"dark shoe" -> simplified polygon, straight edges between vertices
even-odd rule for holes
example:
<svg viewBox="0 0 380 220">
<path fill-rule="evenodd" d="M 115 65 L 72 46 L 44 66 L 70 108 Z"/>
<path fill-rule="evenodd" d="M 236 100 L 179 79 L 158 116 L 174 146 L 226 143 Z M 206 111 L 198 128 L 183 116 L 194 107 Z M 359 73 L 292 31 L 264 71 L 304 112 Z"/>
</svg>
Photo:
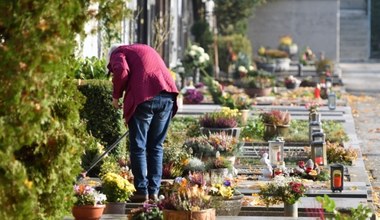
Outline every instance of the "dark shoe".
<svg viewBox="0 0 380 220">
<path fill-rule="evenodd" d="M 147 195 L 136 194 L 131 197 L 130 198 L 130 202 L 135 203 L 141 203 L 146 201 L 150 198 L 148 198 L 148 195 Z"/>
<path fill-rule="evenodd" d="M 154 195 L 149 195 L 149 200 L 152 200 L 156 202 L 158 201 L 158 195 L 156 194 L 152 194 Z"/>
</svg>

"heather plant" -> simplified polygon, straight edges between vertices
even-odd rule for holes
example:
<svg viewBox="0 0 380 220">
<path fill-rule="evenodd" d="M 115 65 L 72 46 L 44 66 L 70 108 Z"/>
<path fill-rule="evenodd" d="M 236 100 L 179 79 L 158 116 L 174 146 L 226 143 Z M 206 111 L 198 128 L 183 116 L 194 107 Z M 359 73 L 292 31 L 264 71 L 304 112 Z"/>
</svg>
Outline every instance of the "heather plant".
<svg viewBox="0 0 380 220">
<path fill-rule="evenodd" d="M 233 166 L 231 161 L 226 158 L 227 157 L 221 156 L 217 156 L 215 157 L 211 157 L 206 161 L 205 166 L 206 170 L 217 169 L 227 168 L 228 169 L 232 169 Z"/>
<path fill-rule="evenodd" d="M 228 156 L 232 156 L 239 151 L 239 148 L 241 144 L 237 138 L 227 134 L 224 131 L 219 133 L 212 133 L 208 136 L 202 135 L 201 136 L 188 139 L 185 143 L 184 146 L 191 154 L 201 159 L 204 156 L 211 156 L 216 155 L 216 151 L 220 153 L 220 155 Z"/>
<path fill-rule="evenodd" d="M 291 117 L 289 112 L 288 111 L 272 110 L 268 112 L 264 112 L 260 113 L 260 117 L 263 123 L 265 124 L 269 124 L 275 126 L 280 126 L 289 125 L 291 121 Z"/>
<path fill-rule="evenodd" d="M 202 102 L 204 98 L 203 93 L 197 89 L 187 89 L 184 95 L 183 94 L 184 100 L 184 102 L 187 104 L 198 104 Z"/>
<path fill-rule="evenodd" d="M 160 205 L 165 209 L 183 211 L 197 211 L 207 209 L 212 207 L 212 197 L 209 193 L 209 187 L 207 187 L 205 178 L 202 173 L 193 173 L 185 177 L 179 177 L 175 178 L 173 184 L 166 188 L 164 192 L 165 198 L 161 201 Z"/>
<path fill-rule="evenodd" d="M 232 128 L 237 127 L 238 123 L 238 118 L 239 114 L 238 109 L 231 109 L 227 107 L 222 107 L 221 111 L 217 111 L 210 113 L 206 113 L 202 116 L 201 116 L 199 120 L 202 127 L 209 128 Z"/>
</svg>

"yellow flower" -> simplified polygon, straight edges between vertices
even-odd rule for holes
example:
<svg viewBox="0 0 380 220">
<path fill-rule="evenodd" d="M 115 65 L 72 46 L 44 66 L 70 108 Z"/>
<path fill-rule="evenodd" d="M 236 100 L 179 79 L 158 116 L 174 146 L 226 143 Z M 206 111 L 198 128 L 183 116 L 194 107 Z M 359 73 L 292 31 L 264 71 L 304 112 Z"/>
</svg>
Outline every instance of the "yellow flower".
<svg viewBox="0 0 380 220">
<path fill-rule="evenodd" d="M 258 50 L 258 54 L 262 56 L 265 55 L 266 50 L 265 47 L 261 46 Z"/>
<path fill-rule="evenodd" d="M 280 44 L 283 45 L 288 45 L 288 46 L 292 45 L 293 41 L 292 43 L 292 37 L 288 35 L 285 35 L 281 37 L 280 40 Z"/>
<path fill-rule="evenodd" d="M 24 185 L 29 189 L 31 189 L 33 184 L 33 182 L 28 180 L 29 179 L 25 179 L 24 181 Z"/>
</svg>

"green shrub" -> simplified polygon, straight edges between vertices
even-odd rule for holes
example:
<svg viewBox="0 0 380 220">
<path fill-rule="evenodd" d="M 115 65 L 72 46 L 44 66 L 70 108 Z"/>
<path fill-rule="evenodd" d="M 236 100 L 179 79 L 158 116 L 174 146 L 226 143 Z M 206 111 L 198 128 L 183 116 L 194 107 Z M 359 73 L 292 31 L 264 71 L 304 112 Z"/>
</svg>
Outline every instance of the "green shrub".
<svg viewBox="0 0 380 220">
<path fill-rule="evenodd" d="M 228 49 L 230 45 L 232 47 L 232 51 L 237 55 L 241 53 L 247 56 L 248 60 L 252 60 L 252 49 L 250 40 L 245 36 L 236 34 L 233 35 L 221 36 L 218 37 L 218 48 L 219 62 L 220 70 L 226 72 L 228 72 L 228 65 L 232 63 L 233 62 L 229 59 L 230 54 Z"/>
<path fill-rule="evenodd" d="M 78 86 L 79 91 L 87 98 L 83 108 L 80 113 L 81 118 L 87 122 L 87 130 L 95 137 L 99 139 L 102 143 L 108 147 L 118 139 L 122 135 L 125 130 L 124 121 L 121 110 L 117 110 L 111 105 L 112 97 L 112 82 L 105 80 L 86 80 L 83 84 Z M 123 141 L 111 152 L 123 156 L 125 153 L 125 141 Z"/>
<path fill-rule="evenodd" d="M 0 6 L 0 52 L 1 56 L 0 63 L 0 129 L 0 219 L 61 219 L 70 212 L 73 201 L 73 184 L 80 171 L 80 158 L 85 148 L 90 144 L 91 138 L 85 131 L 79 117 L 79 109 L 84 101 L 83 97 L 78 91 L 72 80 L 66 80 L 69 69 L 66 64 L 68 59 L 74 52 L 76 33 L 83 31 L 89 3 L 87 0 L 49 1 L 24 0 L 20 1 L 1 1 Z"/>
<path fill-rule="evenodd" d="M 100 59 L 96 57 L 85 57 L 87 58 L 82 58 L 76 59 L 71 62 L 71 66 L 73 70 L 74 78 L 79 79 L 108 79 L 106 66 L 105 65 L 105 59 Z"/>
</svg>

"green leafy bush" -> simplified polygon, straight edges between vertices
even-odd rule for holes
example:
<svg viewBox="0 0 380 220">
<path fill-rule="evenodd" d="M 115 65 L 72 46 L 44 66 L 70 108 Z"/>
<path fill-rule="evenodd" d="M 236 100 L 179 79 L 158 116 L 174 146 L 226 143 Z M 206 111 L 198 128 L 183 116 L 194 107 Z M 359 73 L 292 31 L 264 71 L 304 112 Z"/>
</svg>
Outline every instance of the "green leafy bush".
<svg viewBox="0 0 380 220">
<path fill-rule="evenodd" d="M 82 129 L 86 126 L 79 119 L 79 109 L 85 100 L 78 91 L 73 81 L 66 79 L 69 69 L 66 64 L 68 59 L 74 52 L 76 34 L 83 30 L 88 8 L 90 1 L 85 0 L 51 1 L 23 0 L 21 1 L 1 1 L 0 6 L 1 15 L 0 30 L 0 80 L 2 85 L 0 89 L 0 179 L 0 219 L 62 219 L 69 211 L 73 203 L 73 183 L 80 172 L 80 157 L 92 138 Z"/>
<path fill-rule="evenodd" d="M 105 59 L 100 59 L 96 57 L 87 57 L 85 58 L 81 58 L 74 60 L 71 64 L 73 65 L 71 65 L 73 69 L 74 78 L 79 79 L 108 79 L 106 67 L 105 63 Z"/>
<path fill-rule="evenodd" d="M 78 86 L 79 91 L 87 98 L 83 108 L 80 112 L 81 118 L 87 122 L 87 130 L 95 137 L 102 141 L 101 142 L 107 146 L 109 146 L 117 140 L 122 134 L 125 131 L 124 122 L 121 111 L 114 108 L 111 103 L 112 96 L 112 82 L 105 80 L 86 80 L 83 84 Z M 112 152 L 118 154 L 124 157 L 125 151 L 125 141 L 119 144 L 119 146 Z"/>
<path fill-rule="evenodd" d="M 367 206 L 362 205 L 364 204 L 360 204 L 355 208 L 351 208 L 348 213 L 345 213 L 341 210 L 337 210 L 336 206 L 335 201 L 325 194 L 323 197 L 319 196 L 316 197 L 316 200 L 323 206 L 321 207 L 327 211 L 325 212 L 331 213 L 333 217 L 333 219 L 340 220 L 364 220 L 368 219 L 372 217 L 372 210 Z"/>
</svg>

